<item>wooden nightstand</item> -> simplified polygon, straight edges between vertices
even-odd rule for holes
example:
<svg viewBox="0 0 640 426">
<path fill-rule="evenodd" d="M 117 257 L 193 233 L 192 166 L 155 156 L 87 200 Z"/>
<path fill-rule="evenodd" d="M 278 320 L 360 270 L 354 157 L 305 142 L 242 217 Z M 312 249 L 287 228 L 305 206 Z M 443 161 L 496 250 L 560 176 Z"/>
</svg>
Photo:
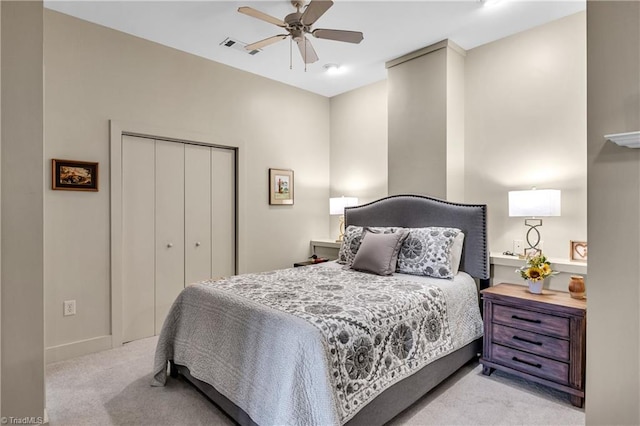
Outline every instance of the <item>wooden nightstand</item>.
<svg viewBox="0 0 640 426">
<path fill-rule="evenodd" d="M 483 355 L 479 362 L 483 365 L 483 374 L 489 375 L 496 369 L 570 393 L 572 405 L 583 407 L 585 393 L 586 315 L 586 301 L 573 299 L 567 293 L 545 290 L 542 295 L 530 294 L 525 286 L 504 283 L 481 291 L 483 299 L 484 317 L 484 332 Z"/>
</svg>

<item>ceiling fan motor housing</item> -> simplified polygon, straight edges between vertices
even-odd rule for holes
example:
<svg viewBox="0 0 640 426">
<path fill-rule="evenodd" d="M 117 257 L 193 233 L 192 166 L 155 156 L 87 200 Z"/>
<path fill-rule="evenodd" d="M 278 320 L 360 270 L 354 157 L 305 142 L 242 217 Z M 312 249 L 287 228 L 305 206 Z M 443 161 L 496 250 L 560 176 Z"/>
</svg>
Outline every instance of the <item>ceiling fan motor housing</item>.
<svg viewBox="0 0 640 426">
<path fill-rule="evenodd" d="M 291 34 L 295 41 L 296 40 L 303 37 L 304 33 L 308 33 L 310 30 L 310 26 L 304 25 L 301 21 L 302 13 L 298 12 L 294 12 L 286 16 L 284 20 L 286 24 L 286 28 Z"/>
</svg>

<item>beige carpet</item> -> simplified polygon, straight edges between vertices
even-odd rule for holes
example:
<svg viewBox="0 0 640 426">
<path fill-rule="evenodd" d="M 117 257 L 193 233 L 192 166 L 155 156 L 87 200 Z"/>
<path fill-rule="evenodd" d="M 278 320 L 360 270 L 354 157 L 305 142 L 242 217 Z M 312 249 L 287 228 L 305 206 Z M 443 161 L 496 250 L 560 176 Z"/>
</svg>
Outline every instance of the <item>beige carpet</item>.
<svg viewBox="0 0 640 426">
<path fill-rule="evenodd" d="M 233 423 L 192 386 L 182 380 L 170 380 L 165 388 L 150 387 L 154 351 L 157 338 L 149 338 L 127 344 L 123 347 L 48 365 L 46 380 L 47 408 L 51 425 L 232 425 Z M 478 362 L 471 362 L 391 422 L 394 425 L 584 425 L 584 410 L 573 407 L 565 394 L 497 372 L 489 377 L 483 376 Z"/>
</svg>

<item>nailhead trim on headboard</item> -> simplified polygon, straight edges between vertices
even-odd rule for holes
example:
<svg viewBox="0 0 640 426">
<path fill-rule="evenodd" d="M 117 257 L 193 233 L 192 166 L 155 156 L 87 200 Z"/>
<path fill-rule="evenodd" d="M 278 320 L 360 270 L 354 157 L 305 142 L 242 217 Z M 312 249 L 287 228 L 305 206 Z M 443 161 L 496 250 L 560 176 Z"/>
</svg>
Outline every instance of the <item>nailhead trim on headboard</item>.
<svg viewBox="0 0 640 426">
<path fill-rule="evenodd" d="M 483 204 L 462 204 L 420 195 L 393 195 L 359 206 L 345 208 L 345 226 L 353 225 L 364 226 L 389 226 L 412 227 L 443 226 L 456 227 L 462 229 L 465 233 L 465 240 L 461 265 L 461 269 L 478 279 L 483 280 L 489 280 L 489 254 L 487 240 L 487 206 Z"/>
</svg>

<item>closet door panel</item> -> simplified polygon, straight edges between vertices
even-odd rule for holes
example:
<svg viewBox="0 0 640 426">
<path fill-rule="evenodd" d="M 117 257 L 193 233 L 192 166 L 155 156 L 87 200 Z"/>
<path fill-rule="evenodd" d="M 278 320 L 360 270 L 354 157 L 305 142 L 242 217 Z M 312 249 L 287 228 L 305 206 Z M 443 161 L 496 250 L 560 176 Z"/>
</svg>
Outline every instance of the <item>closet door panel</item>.
<svg viewBox="0 0 640 426">
<path fill-rule="evenodd" d="M 211 168 L 212 212 L 211 216 L 212 238 L 212 277 L 230 276 L 235 274 L 236 239 L 235 182 L 236 175 L 235 162 L 235 151 L 228 149 L 211 148 Z"/>
<path fill-rule="evenodd" d="M 170 306 L 184 287 L 184 236 L 184 144 L 157 140 L 155 158 L 156 173 L 155 190 L 156 244 L 155 254 L 156 258 L 156 287 L 155 302 L 156 306 L 155 327 L 155 333 L 159 334 Z"/>
<path fill-rule="evenodd" d="M 185 284 L 193 283 L 211 278 L 211 160 L 210 147 L 194 145 L 185 145 Z"/>
<path fill-rule="evenodd" d="M 155 330 L 155 181 L 154 140 L 128 136 L 122 136 L 122 243 L 123 254 L 122 258 L 123 292 L 123 338 L 125 342 L 152 336 Z"/>
</svg>

